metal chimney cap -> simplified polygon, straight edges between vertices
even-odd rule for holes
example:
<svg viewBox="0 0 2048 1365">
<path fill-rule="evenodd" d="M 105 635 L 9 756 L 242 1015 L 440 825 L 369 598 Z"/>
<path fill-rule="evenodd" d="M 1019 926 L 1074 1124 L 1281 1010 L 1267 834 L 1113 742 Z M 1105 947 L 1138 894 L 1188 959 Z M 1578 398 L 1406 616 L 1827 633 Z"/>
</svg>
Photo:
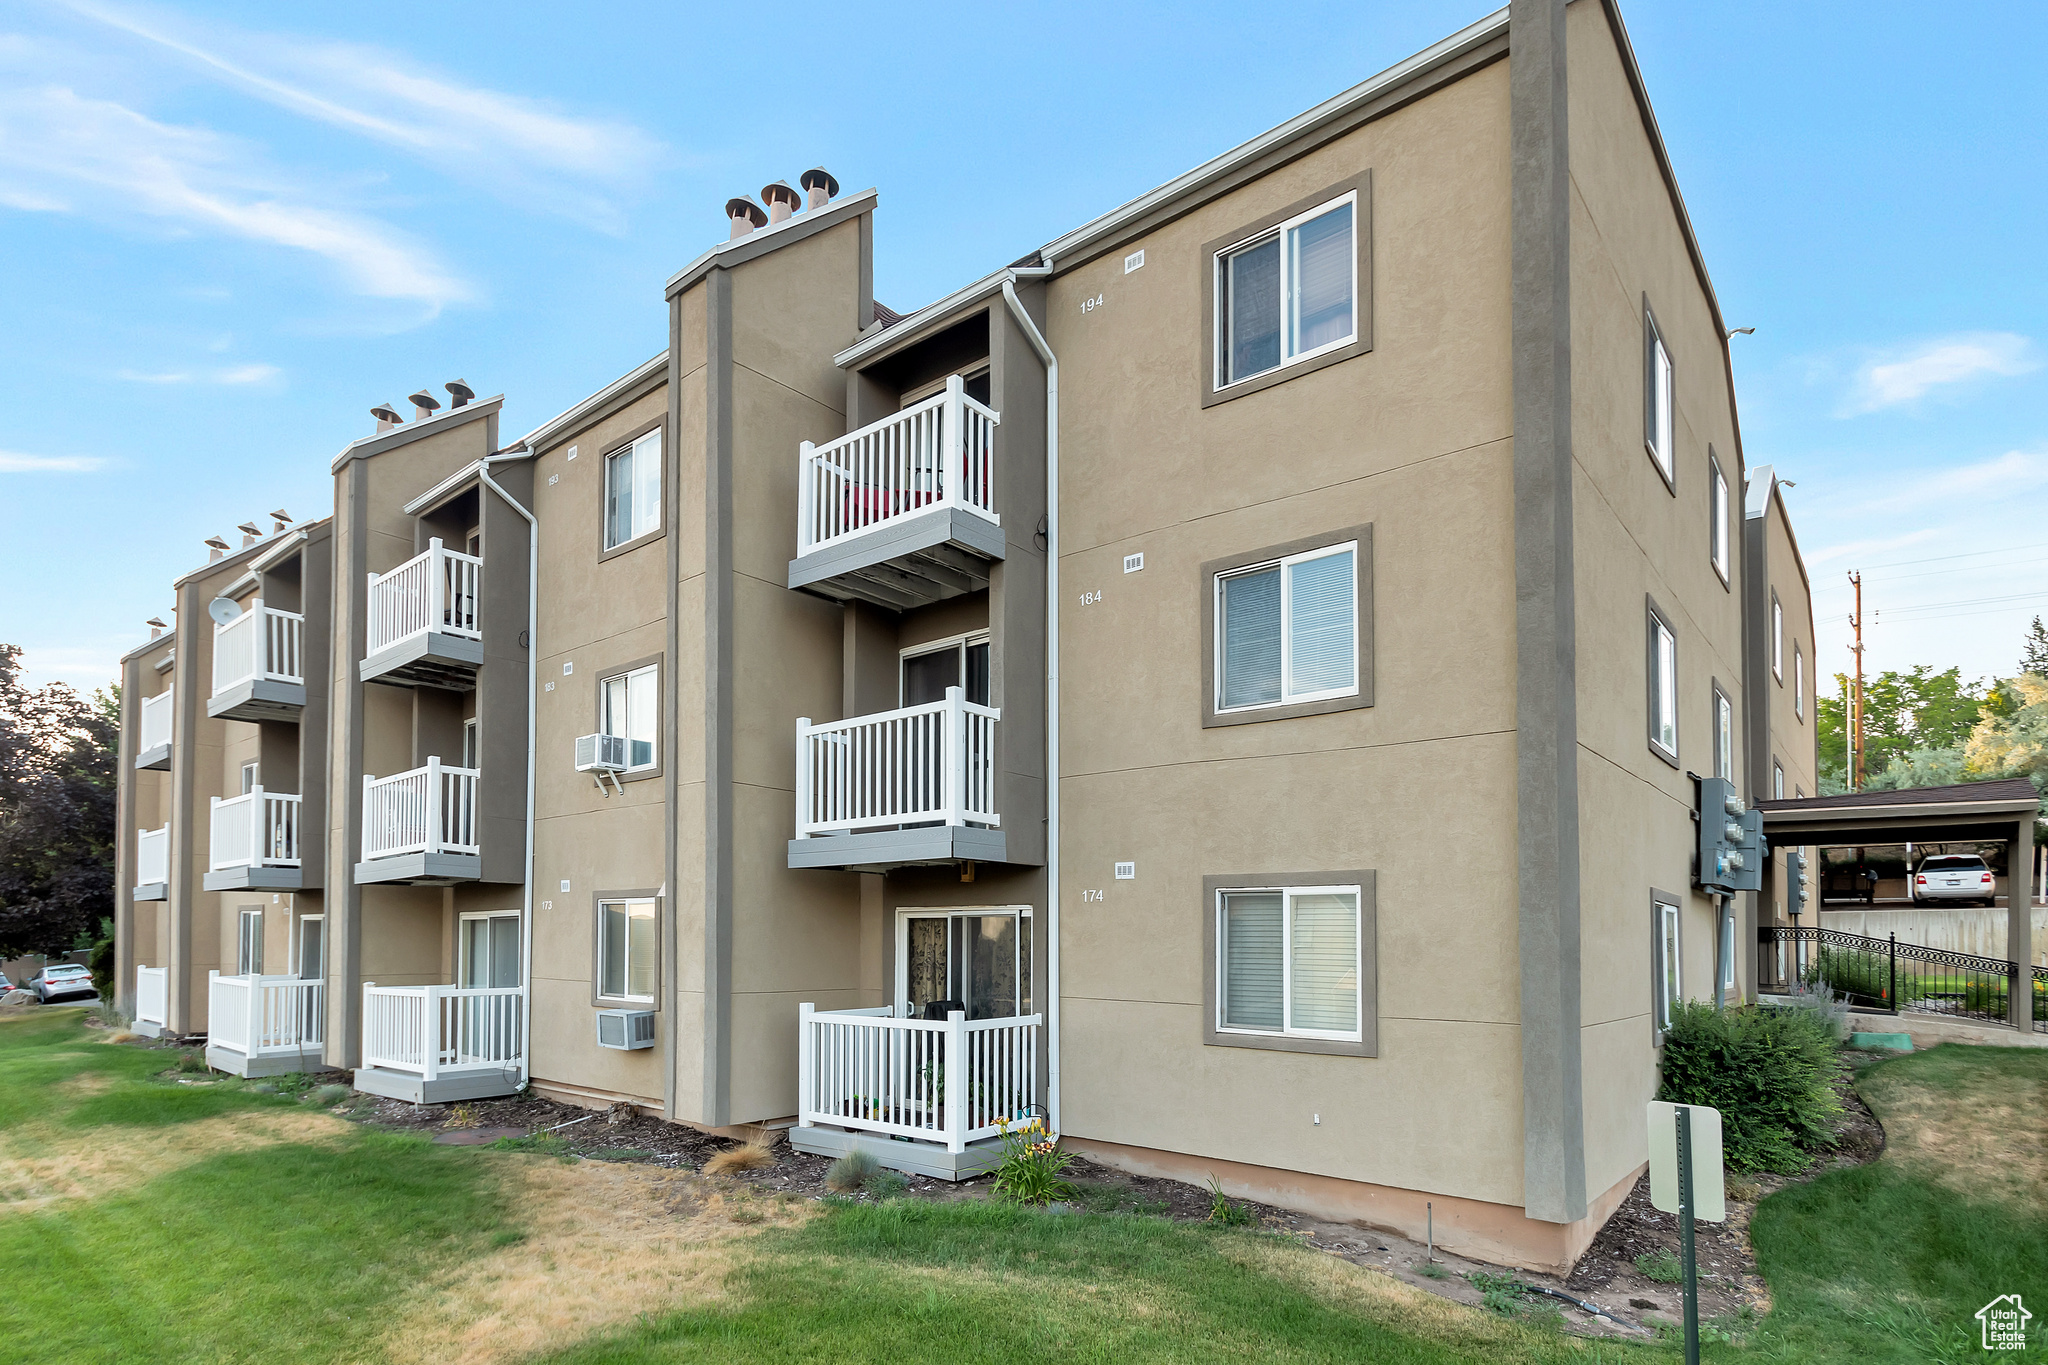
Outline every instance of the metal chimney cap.
<svg viewBox="0 0 2048 1365">
<path fill-rule="evenodd" d="M 251 520 L 238 525 L 236 529 L 249 536 L 260 537 L 264 534 L 258 524 Z"/>
<path fill-rule="evenodd" d="M 799 180 L 800 186 L 807 191 L 821 186 L 828 198 L 838 195 L 840 185 L 829 172 L 821 167 L 815 167 L 803 173 Z"/>
<path fill-rule="evenodd" d="M 475 392 L 463 379 L 458 378 L 447 383 L 443 387 L 451 395 L 452 406 L 458 408 L 465 405 L 476 397 Z"/>
<path fill-rule="evenodd" d="M 729 218 L 744 219 L 756 228 L 765 225 L 767 221 L 767 213 L 751 199 L 744 197 L 736 197 L 727 201 L 725 210 Z"/>
<path fill-rule="evenodd" d="M 404 420 L 392 404 L 384 403 L 373 407 L 369 414 L 379 421 L 394 424 L 401 424 Z"/>
<path fill-rule="evenodd" d="M 210 548 L 226 552 L 230 547 L 228 543 L 223 537 L 216 535 L 206 539 L 203 543 Z"/>
<path fill-rule="evenodd" d="M 440 400 L 436 399 L 423 385 L 422 389 L 408 396 L 408 400 L 417 407 L 430 411 L 437 409 L 441 406 Z"/>
<path fill-rule="evenodd" d="M 763 187 L 760 193 L 761 200 L 771 206 L 778 202 L 785 203 L 793 209 L 800 205 L 802 196 L 785 181 L 779 180 Z"/>
<path fill-rule="evenodd" d="M 294 520 L 284 509 L 277 509 L 268 515 L 277 521 L 289 524 Z"/>
<path fill-rule="evenodd" d="M 154 616 L 145 621 L 145 624 L 154 628 L 161 629 L 168 628 L 167 623 L 160 618 Z"/>
</svg>

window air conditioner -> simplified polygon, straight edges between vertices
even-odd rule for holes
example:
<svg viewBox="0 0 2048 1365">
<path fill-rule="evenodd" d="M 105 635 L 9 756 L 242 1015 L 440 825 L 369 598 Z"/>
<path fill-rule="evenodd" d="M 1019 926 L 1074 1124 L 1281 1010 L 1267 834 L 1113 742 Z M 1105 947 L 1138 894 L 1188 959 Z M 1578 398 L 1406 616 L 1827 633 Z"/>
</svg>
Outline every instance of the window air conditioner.
<svg viewBox="0 0 2048 1365">
<path fill-rule="evenodd" d="M 625 735 L 591 734 L 577 737 L 575 741 L 575 767 L 578 772 L 615 772 L 625 770 L 629 765 L 629 741 Z"/>
<path fill-rule="evenodd" d="M 653 1047 L 655 1039 L 655 1012 L 651 1010 L 606 1009 L 596 1012 L 598 1046 L 611 1049 L 632 1050 Z"/>
</svg>

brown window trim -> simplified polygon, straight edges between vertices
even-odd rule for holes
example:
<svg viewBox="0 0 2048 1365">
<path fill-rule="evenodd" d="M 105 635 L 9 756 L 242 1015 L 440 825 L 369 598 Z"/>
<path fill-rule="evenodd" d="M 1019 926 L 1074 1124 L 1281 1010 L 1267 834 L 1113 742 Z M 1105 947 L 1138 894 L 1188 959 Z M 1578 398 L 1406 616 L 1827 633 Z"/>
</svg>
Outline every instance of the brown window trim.
<svg viewBox="0 0 2048 1365">
<path fill-rule="evenodd" d="M 1377 1057 L 1377 980 L 1376 871 L 1368 869 L 1332 871 L 1212 875 L 1203 877 L 1202 930 L 1204 947 L 1203 1040 L 1204 1045 L 1354 1057 Z M 1360 1040 L 1356 1042 L 1223 1031 L 1218 1026 L 1218 896 L 1225 890 L 1354 884 L 1360 887 L 1359 925 L 1361 956 L 1360 990 Z"/>
<path fill-rule="evenodd" d="M 658 969 L 662 959 L 663 946 L 664 900 L 660 888 L 647 889 L 601 890 L 592 893 L 590 904 L 590 941 L 592 952 L 590 979 L 591 1002 L 594 1008 L 613 1009 L 642 1009 L 658 1012 L 662 1009 L 661 973 Z M 656 965 L 654 994 L 651 1000 L 606 995 L 601 992 L 602 960 L 602 920 L 600 907 L 604 901 L 649 900 L 654 902 L 655 945 L 654 950 Z"/>
<path fill-rule="evenodd" d="M 663 654 L 657 654 L 596 670 L 592 690 L 593 712 L 592 733 L 603 733 L 603 688 L 606 681 L 651 665 L 655 667 L 657 675 L 656 716 L 656 762 L 653 766 L 635 771 L 610 774 L 623 784 L 662 777 L 667 760 L 669 737 L 666 724 L 665 691 L 668 682 Z"/>
<path fill-rule="evenodd" d="M 664 415 L 647 421 L 603 445 L 597 460 L 598 475 L 599 516 L 597 520 L 599 563 L 630 552 L 664 538 L 666 531 L 666 508 L 672 444 Z M 610 458 L 644 436 L 658 429 L 662 431 L 661 453 L 663 492 L 659 500 L 661 521 L 655 529 L 608 548 L 604 544 L 606 529 L 605 503 L 608 491 L 608 466 Z"/>
<path fill-rule="evenodd" d="M 1204 340 L 1198 388 L 1200 406 L 1206 408 L 1253 394 L 1373 350 L 1371 173 L 1368 169 L 1204 243 L 1198 259 Z M 1221 251 L 1353 190 L 1357 190 L 1357 210 L 1354 225 L 1355 266 L 1358 285 L 1355 341 L 1311 360 L 1285 364 L 1260 376 L 1239 381 L 1221 390 L 1216 387 L 1218 354 L 1216 279 L 1216 259 Z"/>
<path fill-rule="evenodd" d="M 1198 578 L 1202 688 L 1200 724 L 1205 729 L 1327 714 L 1372 706 L 1374 666 L 1373 611 L 1373 523 L 1365 523 L 1204 562 Z M 1216 578 L 1235 569 L 1353 540 L 1357 541 L 1357 598 L 1358 692 L 1354 696 L 1219 712 L 1216 703 Z"/>
</svg>

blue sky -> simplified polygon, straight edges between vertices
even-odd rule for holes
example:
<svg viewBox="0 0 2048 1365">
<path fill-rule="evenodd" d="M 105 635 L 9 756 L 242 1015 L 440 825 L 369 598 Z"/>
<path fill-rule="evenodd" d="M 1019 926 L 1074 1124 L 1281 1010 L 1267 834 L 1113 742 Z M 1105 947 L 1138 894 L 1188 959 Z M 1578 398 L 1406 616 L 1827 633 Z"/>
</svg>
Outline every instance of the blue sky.
<svg viewBox="0 0 2048 1365">
<path fill-rule="evenodd" d="M 304 518 L 326 508 L 330 456 L 370 428 L 369 406 L 460 375 L 484 393 L 505 392 L 508 440 L 660 350 L 663 279 L 724 234 L 723 200 L 823 163 L 849 188 L 880 187 L 877 296 L 900 310 L 925 303 L 1482 17 L 1482 5 L 1306 0 L 1255 24 L 1225 5 L 745 6 L 177 5 L 21 0 L 0 14 L 0 640 L 25 646 L 31 679 L 101 684 L 211 535 L 280 506 Z M 1865 569 L 1871 668 L 1959 663 L 1971 676 L 2012 670 L 2027 619 L 2048 609 L 2048 157 L 2047 6 L 1802 6 L 1640 0 L 1624 10 L 1729 323 L 1758 329 L 1733 343 L 1747 455 L 1780 468 L 1817 590 L 1822 672 L 1845 667 L 1846 569 Z"/>
</svg>

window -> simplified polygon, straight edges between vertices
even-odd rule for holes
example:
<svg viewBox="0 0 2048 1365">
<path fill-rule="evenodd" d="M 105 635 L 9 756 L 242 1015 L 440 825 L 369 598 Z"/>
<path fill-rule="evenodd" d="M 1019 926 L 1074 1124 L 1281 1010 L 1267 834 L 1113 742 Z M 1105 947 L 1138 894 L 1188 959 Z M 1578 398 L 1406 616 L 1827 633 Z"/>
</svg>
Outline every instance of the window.
<svg viewBox="0 0 2048 1365">
<path fill-rule="evenodd" d="M 1217 1030 L 1356 1042 L 1363 1038 L 1361 887 L 1354 885 L 1223 890 L 1217 894 Z"/>
<path fill-rule="evenodd" d="M 1782 684 L 1783 678 L 1783 613 L 1782 606 L 1774 590 L 1772 597 L 1772 617 L 1771 664 L 1774 678 Z"/>
<path fill-rule="evenodd" d="M 1676 1006 L 1682 1000 L 1680 906 L 1674 901 L 1658 897 L 1653 900 L 1653 1013 L 1655 1030 L 1660 1035 L 1671 1027 Z"/>
<path fill-rule="evenodd" d="M 1710 448 L 1710 561 L 1725 585 L 1730 579 L 1730 502 L 1728 481 Z"/>
<path fill-rule="evenodd" d="M 909 1017 L 922 1018 L 960 1007 L 970 1020 L 1025 1016 L 1034 1012 L 1032 960 L 1032 915 L 1029 907 L 999 907 L 958 910 L 904 910 L 898 912 L 896 998 Z"/>
<path fill-rule="evenodd" d="M 237 962 L 237 973 L 245 976 L 262 974 L 264 962 L 263 941 L 264 911 L 260 909 L 244 909 L 239 912 Z"/>
<path fill-rule="evenodd" d="M 1794 668 L 1794 694 L 1793 703 L 1796 718 L 1803 724 L 1804 712 L 1803 699 L 1804 689 L 1803 655 L 1799 646 L 1795 643 L 1793 648 Z"/>
<path fill-rule="evenodd" d="M 1715 776 L 1732 782 L 1734 778 L 1734 746 L 1732 716 L 1732 702 L 1716 683 L 1713 689 L 1715 713 L 1714 729 L 1715 741 Z"/>
<path fill-rule="evenodd" d="M 1736 985 L 1735 953 L 1736 949 L 1735 917 L 1731 909 L 1724 907 L 1720 914 L 1719 945 L 1719 981 L 1721 994 L 1724 1000 L 1732 996 Z"/>
<path fill-rule="evenodd" d="M 601 997 L 652 1002 L 655 994 L 656 968 L 656 902 L 652 899 L 624 899 L 599 901 L 598 991 Z"/>
<path fill-rule="evenodd" d="M 465 769 L 477 770 L 480 758 L 478 722 L 477 718 L 469 718 L 463 724 L 462 765 Z"/>
<path fill-rule="evenodd" d="M 1651 747 L 1669 762 L 1677 763 L 1678 757 L 1676 654 L 1675 631 L 1655 604 L 1651 603 L 1648 609 L 1648 736 Z"/>
<path fill-rule="evenodd" d="M 298 977 L 307 980 L 317 980 L 324 977 L 324 915 L 301 916 L 298 921 L 299 942 L 296 960 Z"/>
<path fill-rule="evenodd" d="M 1645 301 L 1644 310 L 1645 344 L 1645 446 L 1667 484 L 1675 490 L 1675 453 L 1674 380 L 1672 363 L 1659 329 Z"/>
<path fill-rule="evenodd" d="M 473 913 L 460 916 L 459 967 L 458 979 L 464 988 L 511 988 L 520 986 L 520 922 L 518 913 Z"/>
<path fill-rule="evenodd" d="M 1217 712 L 1348 697 L 1359 692 L 1357 541 L 1352 541 L 1218 574 L 1215 585 Z"/>
<path fill-rule="evenodd" d="M 1325 353 L 1357 339 L 1359 305 L 1357 232 L 1358 192 L 1354 190 L 1216 253 L 1216 372 L 1213 383 L 1219 389 Z"/>
<path fill-rule="evenodd" d="M 252 792 L 259 783 L 259 764 L 255 762 L 247 762 L 240 765 L 240 793 L 247 794 Z"/>
<path fill-rule="evenodd" d="M 605 678 L 600 683 L 600 729 L 603 734 L 622 736 L 628 740 L 628 772 L 651 768 L 657 763 L 657 715 L 658 665 L 649 665 Z"/>
<path fill-rule="evenodd" d="M 1783 799 L 1785 790 L 1784 771 L 1781 764 L 1774 758 L 1773 765 L 1773 799 Z"/>
<path fill-rule="evenodd" d="M 657 429 L 638 438 L 632 444 L 606 457 L 605 548 L 609 550 L 660 528 L 661 432 Z"/>
<path fill-rule="evenodd" d="M 909 707 L 944 700 L 948 687 L 962 686 L 965 701 L 979 705 L 989 705 L 989 683 L 990 645 L 987 633 L 974 633 L 939 642 L 929 642 L 904 651 L 900 656 L 899 705 Z"/>
</svg>

